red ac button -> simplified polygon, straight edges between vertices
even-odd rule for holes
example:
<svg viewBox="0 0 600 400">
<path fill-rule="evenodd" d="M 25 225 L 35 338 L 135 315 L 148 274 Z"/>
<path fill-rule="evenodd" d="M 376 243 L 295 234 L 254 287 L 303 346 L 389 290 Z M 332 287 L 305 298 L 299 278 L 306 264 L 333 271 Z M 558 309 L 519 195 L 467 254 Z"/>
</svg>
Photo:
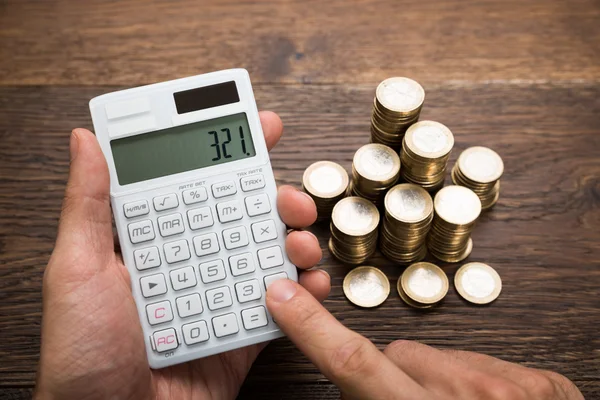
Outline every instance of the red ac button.
<svg viewBox="0 0 600 400">
<path fill-rule="evenodd" d="M 176 333 L 174 328 L 171 328 L 160 331 L 153 333 L 154 346 L 157 352 L 162 352 L 174 349 L 178 347 L 178 342 Z"/>
</svg>

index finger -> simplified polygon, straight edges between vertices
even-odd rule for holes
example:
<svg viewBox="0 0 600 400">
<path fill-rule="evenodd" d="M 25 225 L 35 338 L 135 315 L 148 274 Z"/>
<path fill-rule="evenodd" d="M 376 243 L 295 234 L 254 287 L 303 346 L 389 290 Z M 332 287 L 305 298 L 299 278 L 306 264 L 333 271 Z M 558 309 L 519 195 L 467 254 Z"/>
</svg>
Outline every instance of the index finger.
<svg viewBox="0 0 600 400">
<path fill-rule="evenodd" d="M 303 288 L 292 281 L 283 279 L 271 284 L 267 290 L 266 303 L 269 310 L 281 329 L 308 358 L 314 363 L 321 372 L 339 387 L 346 397 L 354 398 L 409 399 L 426 397 L 425 390 L 398 368 L 366 338 L 346 328 L 339 322 L 315 299 Z"/>
<path fill-rule="evenodd" d="M 280 139 L 282 135 L 283 129 L 283 124 L 280 118 L 276 113 L 269 111 L 260 111 L 259 114 L 260 119 L 266 144 L 269 151 L 277 144 Z"/>
</svg>

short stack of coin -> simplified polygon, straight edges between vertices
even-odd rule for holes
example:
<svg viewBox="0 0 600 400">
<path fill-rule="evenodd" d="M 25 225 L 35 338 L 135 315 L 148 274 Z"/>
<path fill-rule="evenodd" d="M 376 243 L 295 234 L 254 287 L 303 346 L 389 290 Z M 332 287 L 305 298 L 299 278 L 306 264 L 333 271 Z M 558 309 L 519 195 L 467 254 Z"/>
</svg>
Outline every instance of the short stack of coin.
<svg viewBox="0 0 600 400">
<path fill-rule="evenodd" d="M 400 155 L 402 166 L 401 176 L 405 181 L 419 185 L 429 191 L 435 191 L 442 187 L 444 183 L 446 168 L 449 156 L 454 144 L 454 138 L 452 132 L 443 124 L 433 121 L 421 121 L 411 126 L 407 131 L 402 144 L 402 149 Z"/>
<path fill-rule="evenodd" d="M 336 203 L 346 195 L 349 181 L 348 174 L 344 168 L 338 164 L 330 161 L 321 161 L 311 164 L 305 171 L 303 177 L 303 190 L 314 200 L 317 210 L 317 221 L 328 220 Z"/>
<path fill-rule="evenodd" d="M 339 260 L 348 264 L 360 264 L 373 254 L 376 249 L 378 233 L 379 216 L 379 212 L 373 203 L 363 198 L 352 196 L 340 200 L 335 206 L 332 213 L 332 220 L 330 225 L 331 235 L 329 242 L 329 248 L 331 253 Z"/>
<path fill-rule="evenodd" d="M 390 291 L 390 284 L 388 279 L 384 273 L 377 268 L 370 266 L 361 266 L 353 269 L 345 276 L 343 283 L 343 290 L 348 300 L 358 306 L 366 308 L 376 307 L 384 302 L 388 298 Z"/>
<path fill-rule="evenodd" d="M 380 144 L 371 143 L 363 146 L 355 153 L 352 166 L 352 178 L 351 193 L 356 196 L 362 197 L 378 204 L 382 201 L 388 189 L 396 183 L 399 177 L 400 169 L 400 160 L 398 154 L 390 147 Z"/>
<path fill-rule="evenodd" d="M 424 262 L 419 262 L 408 266 L 398 280 L 397 289 L 400 296 L 405 303 L 416 308 L 430 308 L 441 302 L 448 292 L 449 284 L 447 276 L 442 269 L 432 263 Z"/>
<path fill-rule="evenodd" d="M 471 253 L 473 245 L 471 238 L 471 232 L 481 212 L 481 202 L 476 194 L 471 190 L 462 186 L 451 185 L 445 187 L 438 192 L 434 199 L 434 218 L 427 239 L 427 246 L 430 253 L 440 260 L 448 262 L 458 262 L 463 260 Z"/>
<path fill-rule="evenodd" d="M 494 151 L 486 147 L 476 146 L 464 150 L 460 155 L 452 171 L 452 180 L 455 185 L 459 185 L 467 187 L 475 192 L 481 200 L 483 210 L 488 209 L 494 206 L 498 199 L 500 194 L 500 181 L 504 168 L 503 162 L 500 156 Z"/>
<path fill-rule="evenodd" d="M 393 77 L 385 80 L 378 85 L 376 92 L 371 121 L 371 141 L 374 143 L 379 143 L 387 145 L 397 150 L 401 145 L 404 134 L 409 126 L 418 121 L 421 109 L 424 103 L 425 93 L 421 85 L 415 81 L 411 79 L 403 77 Z"/>
<path fill-rule="evenodd" d="M 433 201 L 429 193 L 424 189 L 414 184 L 404 183 L 395 186 L 386 193 L 384 204 L 385 211 L 380 236 L 380 249 L 387 258 L 397 263 L 406 264 L 421 260 L 426 256 L 427 250 L 425 241 L 433 218 Z"/>
</svg>

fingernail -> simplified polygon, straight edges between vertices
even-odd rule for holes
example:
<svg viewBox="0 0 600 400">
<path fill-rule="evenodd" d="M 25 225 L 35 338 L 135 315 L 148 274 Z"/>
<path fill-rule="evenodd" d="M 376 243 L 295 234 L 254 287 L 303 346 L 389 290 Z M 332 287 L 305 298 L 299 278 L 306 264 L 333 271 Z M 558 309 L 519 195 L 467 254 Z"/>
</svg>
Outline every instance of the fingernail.
<svg viewBox="0 0 600 400">
<path fill-rule="evenodd" d="M 303 191 L 299 189 L 295 188 L 298 193 L 299 193 L 308 199 L 312 202 L 314 202 L 314 201 L 310 195 Z"/>
<path fill-rule="evenodd" d="M 277 302 L 282 303 L 286 302 L 293 297 L 297 290 L 295 283 L 288 279 L 281 279 L 274 282 L 268 287 L 267 294 L 270 298 Z"/>
<path fill-rule="evenodd" d="M 315 269 L 318 271 L 322 273 L 326 276 L 329 281 L 331 280 L 331 278 L 328 272 L 322 269 Z"/>
<path fill-rule="evenodd" d="M 79 146 L 77 132 L 73 130 L 70 137 L 70 161 L 72 162 L 76 157 L 78 152 L 78 148 Z"/>
<path fill-rule="evenodd" d="M 320 246 L 319 240 L 318 239 L 312 232 L 305 230 L 303 231 L 301 231 L 309 235 L 313 238 L 314 238 L 315 242 Z"/>
</svg>

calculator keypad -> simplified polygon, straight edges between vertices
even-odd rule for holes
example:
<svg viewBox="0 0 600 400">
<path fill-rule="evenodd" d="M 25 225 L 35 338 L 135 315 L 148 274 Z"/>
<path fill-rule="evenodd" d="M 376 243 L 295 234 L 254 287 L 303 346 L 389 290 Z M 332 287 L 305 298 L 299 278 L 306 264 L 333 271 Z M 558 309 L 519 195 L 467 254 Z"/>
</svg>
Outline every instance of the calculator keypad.
<svg viewBox="0 0 600 400">
<path fill-rule="evenodd" d="M 206 291 L 207 302 L 208 308 L 213 311 L 228 307 L 232 305 L 233 303 L 230 290 L 228 286 L 223 286 L 218 288 Z"/>
<path fill-rule="evenodd" d="M 166 216 L 158 217 L 158 225 L 161 236 L 166 237 L 175 235 L 181 233 L 185 230 L 182 216 L 178 213 L 174 213 Z"/>
<path fill-rule="evenodd" d="M 191 230 L 197 230 L 205 228 L 212 226 L 214 222 L 211 210 L 209 207 L 203 207 L 190 210 L 187 213 L 189 225 Z"/>
<path fill-rule="evenodd" d="M 176 304 L 178 315 L 182 318 L 186 318 L 195 315 L 200 315 L 203 311 L 202 300 L 201 302 L 200 294 L 196 293 L 192 293 L 192 294 L 176 298 Z"/>
<path fill-rule="evenodd" d="M 167 288 L 165 278 L 163 274 L 156 274 L 141 278 L 140 283 L 141 289 L 143 296 L 147 298 L 157 296 L 163 294 L 167 292 Z"/>
<path fill-rule="evenodd" d="M 173 314 L 170 302 L 168 301 L 162 301 L 162 302 L 150 304 L 146 306 L 146 311 L 149 323 L 152 325 L 155 325 L 173 320 Z"/>
<path fill-rule="evenodd" d="M 215 336 L 222 337 L 234 334 L 239 332 L 239 328 L 236 316 L 232 313 L 231 313 L 216 317 L 212 319 L 213 328 L 215 332 Z"/>
<path fill-rule="evenodd" d="M 197 236 L 193 238 L 194 247 L 196 256 L 200 257 L 212 254 L 219 252 L 220 249 L 216 233 L 208 233 L 208 234 Z"/>
<path fill-rule="evenodd" d="M 161 211 L 171 209 L 178 207 L 179 203 L 176 193 L 172 193 L 162 196 L 154 197 L 153 201 L 154 207 L 156 211 Z"/>
<path fill-rule="evenodd" d="M 155 237 L 154 229 L 151 220 L 145 220 L 134 223 L 129 223 L 128 228 L 129 236 L 132 243 L 135 244 L 153 240 Z"/>
<path fill-rule="evenodd" d="M 223 280 L 226 278 L 226 273 L 223 261 L 219 259 L 199 264 L 199 269 L 202 282 L 206 284 Z"/>
<path fill-rule="evenodd" d="M 272 220 L 268 220 L 256 223 L 251 225 L 252 231 L 253 236 L 256 243 L 260 243 L 276 239 L 277 237 L 277 233 L 274 221 Z"/>
<path fill-rule="evenodd" d="M 217 212 L 220 223 L 224 223 L 234 221 L 242 219 L 243 215 L 243 211 L 241 205 L 236 199 L 232 201 L 223 202 L 217 204 Z"/>
<path fill-rule="evenodd" d="M 171 264 L 182 261 L 189 260 L 191 256 L 189 246 L 187 240 L 176 240 L 178 241 L 169 242 L 164 244 L 163 247 L 167 263 Z"/>
<path fill-rule="evenodd" d="M 134 258 L 136 267 L 139 271 L 157 267 L 161 265 L 161 259 L 159 253 L 158 247 L 154 246 L 137 250 L 134 251 Z"/>
<path fill-rule="evenodd" d="M 172 287 L 176 291 L 185 289 L 196 286 L 197 282 L 194 268 L 190 266 L 186 267 L 173 270 L 169 273 Z"/>
</svg>

